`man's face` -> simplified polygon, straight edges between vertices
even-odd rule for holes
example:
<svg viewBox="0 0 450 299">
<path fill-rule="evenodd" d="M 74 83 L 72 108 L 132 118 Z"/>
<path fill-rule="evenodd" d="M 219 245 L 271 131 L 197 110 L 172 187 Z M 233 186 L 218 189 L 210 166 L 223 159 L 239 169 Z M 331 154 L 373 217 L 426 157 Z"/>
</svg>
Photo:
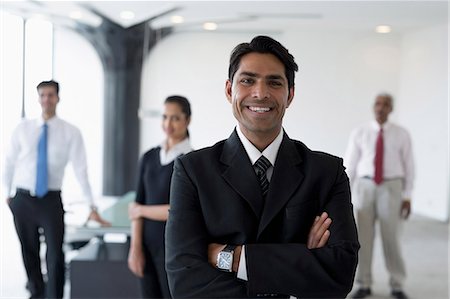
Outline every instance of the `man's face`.
<svg viewBox="0 0 450 299">
<path fill-rule="evenodd" d="M 388 118 L 388 116 L 392 111 L 392 104 L 390 99 L 386 97 L 382 96 L 378 96 L 375 101 L 374 108 L 374 112 L 377 122 L 381 124 L 386 122 Z"/>
<path fill-rule="evenodd" d="M 59 101 L 59 96 L 58 96 L 55 88 L 51 86 L 43 86 L 45 87 L 41 87 L 38 89 L 39 101 L 40 106 L 41 105 L 42 110 L 43 114 L 54 115 L 56 111 L 56 107 Z"/>
<path fill-rule="evenodd" d="M 286 109 L 290 104 L 294 95 L 294 87 L 288 88 L 288 82 L 285 73 L 285 68 L 281 61 L 275 56 L 271 54 L 263 54 L 254 52 L 244 55 L 241 59 L 239 67 L 231 81 L 227 79 L 226 86 L 226 94 L 228 101 L 232 104 L 234 117 L 238 120 L 240 127 L 244 134 L 256 134 L 260 136 L 273 136 L 279 133 L 282 125 L 282 120 Z"/>
</svg>

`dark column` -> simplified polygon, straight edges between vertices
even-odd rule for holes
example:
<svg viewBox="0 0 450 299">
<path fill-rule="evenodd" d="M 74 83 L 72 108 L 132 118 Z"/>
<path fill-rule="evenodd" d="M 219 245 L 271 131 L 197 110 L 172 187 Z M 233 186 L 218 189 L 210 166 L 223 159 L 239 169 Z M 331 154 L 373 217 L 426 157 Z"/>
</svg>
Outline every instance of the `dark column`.
<svg viewBox="0 0 450 299">
<path fill-rule="evenodd" d="M 125 29 L 104 17 L 102 25 L 96 28 L 80 25 L 76 30 L 91 42 L 102 60 L 104 71 L 104 110 L 104 145 L 103 168 L 103 195 L 122 195 L 127 191 L 135 189 L 135 183 L 139 151 L 139 127 L 138 110 L 140 102 L 141 76 L 143 61 L 145 56 L 158 40 L 170 33 L 170 29 L 155 31 L 150 28 L 147 21 Z"/>
</svg>

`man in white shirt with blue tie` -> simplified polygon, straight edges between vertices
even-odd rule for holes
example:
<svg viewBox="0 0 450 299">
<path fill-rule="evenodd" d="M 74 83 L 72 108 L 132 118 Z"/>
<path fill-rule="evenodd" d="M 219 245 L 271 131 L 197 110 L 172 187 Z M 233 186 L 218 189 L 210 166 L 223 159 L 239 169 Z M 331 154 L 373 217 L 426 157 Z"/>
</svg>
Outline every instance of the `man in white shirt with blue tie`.
<svg viewBox="0 0 450 299">
<path fill-rule="evenodd" d="M 393 109 L 393 97 L 386 93 L 377 95 L 374 105 L 375 120 L 355 129 L 351 134 L 345 157 L 345 164 L 352 187 L 353 201 L 361 248 L 359 252 L 359 264 L 356 276 L 356 280 L 360 288 L 354 293 L 353 298 L 364 298 L 371 295 L 371 289 L 372 279 L 371 270 L 373 246 L 376 219 L 379 223 L 386 267 L 390 275 L 391 296 L 397 299 L 406 299 L 407 295 L 403 292 L 403 288 L 406 272 L 400 246 L 400 236 L 402 219 L 407 219 L 411 210 L 410 202 L 414 176 L 414 166 L 411 140 L 408 132 L 403 128 L 387 120 Z"/>
<path fill-rule="evenodd" d="M 62 298 L 65 278 L 63 245 L 64 235 L 64 212 L 61 200 L 61 189 L 65 168 L 69 161 L 72 163 L 75 174 L 81 186 L 84 195 L 91 207 L 90 219 L 98 222 L 103 225 L 110 225 L 100 217 L 94 204 L 90 185 L 88 179 L 85 149 L 80 131 L 74 126 L 56 116 L 56 107 L 59 102 L 59 83 L 52 80 L 39 83 L 37 87 L 42 113 L 40 118 L 33 120 L 24 120 L 18 125 L 13 134 L 10 147 L 7 153 L 4 165 L 4 184 L 5 196 L 12 212 L 17 233 L 21 244 L 23 260 L 28 280 L 28 288 L 31 294 L 31 298 Z M 39 234 L 39 228 L 42 228 L 47 248 L 46 260 L 48 277 L 47 282 L 44 282 L 41 270 L 39 251 L 40 247 Z M 12 185 L 16 186 L 15 194 L 12 198 Z"/>
</svg>

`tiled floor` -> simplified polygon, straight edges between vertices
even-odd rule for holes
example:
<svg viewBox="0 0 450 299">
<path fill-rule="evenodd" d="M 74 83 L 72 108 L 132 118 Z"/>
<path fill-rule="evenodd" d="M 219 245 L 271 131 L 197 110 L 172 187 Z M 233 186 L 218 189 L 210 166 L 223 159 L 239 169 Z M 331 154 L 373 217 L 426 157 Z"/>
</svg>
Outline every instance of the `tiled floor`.
<svg viewBox="0 0 450 299">
<path fill-rule="evenodd" d="M 448 270 L 448 224 L 417 216 L 413 216 L 409 221 L 405 223 L 403 239 L 408 275 L 405 290 L 412 299 L 443 299 L 449 298 L 448 285 L 449 281 Z M 28 294 L 25 288 L 26 279 L 21 258 L 20 247 L 13 227 L 11 214 L 7 206 L 1 203 L 0 234 L 0 298 L 28 298 Z M 384 261 L 382 256 L 380 240 L 377 238 L 374 261 L 374 284 L 372 290 L 374 294 L 371 298 L 385 299 L 389 298 L 388 277 L 384 265 Z M 65 292 L 68 299 L 69 287 L 67 286 Z"/>
<path fill-rule="evenodd" d="M 404 223 L 402 240 L 404 256 L 407 270 L 407 277 L 404 290 L 411 299 L 449 299 L 449 278 L 448 274 L 449 266 L 448 252 L 449 246 L 449 229 L 448 224 L 413 215 L 411 219 Z M 374 299 L 383 299 L 390 298 L 389 278 L 384 263 L 384 259 L 382 255 L 381 241 L 378 237 L 375 242 L 373 273 L 374 284 L 372 287 L 372 296 L 367 298 Z M 354 289 L 358 287 L 355 284 Z"/>
</svg>

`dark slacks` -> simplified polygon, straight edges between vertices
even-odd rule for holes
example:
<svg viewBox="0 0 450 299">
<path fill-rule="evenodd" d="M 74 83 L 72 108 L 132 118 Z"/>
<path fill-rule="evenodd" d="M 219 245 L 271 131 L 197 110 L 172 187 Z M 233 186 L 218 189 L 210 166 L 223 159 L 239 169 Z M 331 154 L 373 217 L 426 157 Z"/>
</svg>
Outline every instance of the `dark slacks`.
<svg viewBox="0 0 450 299">
<path fill-rule="evenodd" d="M 63 247 L 64 233 L 64 212 L 61 200 L 60 192 L 54 191 L 50 192 L 42 198 L 38 198 L 30 195 L 27 191 L 19 190 L 16 195 L 11 201 L 10 206 L 14 219 L 15 227 L 21 244 L 22 256 L 28 280 L 28 287 L 31 294 L 31 298 L 62 298 L 65 278 L 65 271 Z M 47 248 L 46 256 L 47 272 L 47 282 L 45 283 L 43 278 L 39 250 L 40 252 L 39 228 L 42 228 Z"/>
<path fill-rule="evenodd" d="M 168 284 L 167 275 L 165 269 L 165 255 L 164 246 L 158 247 L 154 246 L 150 249 L 144 245 L 144 249 L 146 260 L 144 271 L 144 277 L 140 279 L 141 292 L 142 298 L 171 298 L 169 289 Z"/>
</svg>

